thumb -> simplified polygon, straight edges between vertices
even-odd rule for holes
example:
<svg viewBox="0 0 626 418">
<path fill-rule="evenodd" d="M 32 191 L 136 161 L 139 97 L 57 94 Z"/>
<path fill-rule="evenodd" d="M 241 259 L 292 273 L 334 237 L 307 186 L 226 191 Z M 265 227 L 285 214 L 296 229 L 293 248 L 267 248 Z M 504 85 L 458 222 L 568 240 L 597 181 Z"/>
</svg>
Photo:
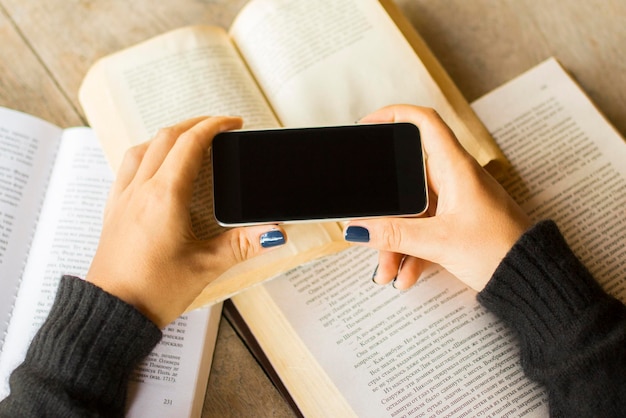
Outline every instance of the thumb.
<svg viewBox="0 0 626 418">
<path fill-rule="evenodd" d="M 383 251 L 408 255 L 432 262 L 438 263 L 442 260 L 445 235 L 437 218 L 431 217 L 418 219 L 412 218 L 387 218 L 353 221 L 348 224 L 344 234 L 345 240 Z"/>
<path fill-rule="evenodd" d="M 261 225 L 261 226 L 233 228 L 221 234 L 210 240 L 210 252 L 215 263 L 212 268 L 220 272 L 224 272 L 233 266 L 286 243 L 286 233 L 280 226 L 274 225 Z"/>
</svg>

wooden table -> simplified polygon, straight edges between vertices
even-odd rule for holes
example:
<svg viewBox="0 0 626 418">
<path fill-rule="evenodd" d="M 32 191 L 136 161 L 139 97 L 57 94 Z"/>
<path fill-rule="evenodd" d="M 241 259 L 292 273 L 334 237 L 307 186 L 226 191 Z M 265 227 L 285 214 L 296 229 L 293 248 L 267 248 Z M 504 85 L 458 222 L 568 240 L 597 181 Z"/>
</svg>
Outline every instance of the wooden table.
<svg viewBox="0 0 626 418">
<path fill-rule="evenodd" d="M 626 136 L 626 55 L 622 50 L 626 42 L 626 0 L 554 0 L 547 2 L 535 0 L 395 0 L 428 43 L 468 100 L 473 100 L 550 56 L 555 56 L 571 72 L 598 107 L 622 134 Z M 65 127 L 87 124 L 76 95 L 87 68 L 98 58 L 173 28 L 196 23 L 211 23 L 227 27 L 246 0 L 0 0 L 0 105 L 29 113 Z M 227 320 L 222 318 L 203 416 L 295 416 L 271 383 Z"/>
</svg>

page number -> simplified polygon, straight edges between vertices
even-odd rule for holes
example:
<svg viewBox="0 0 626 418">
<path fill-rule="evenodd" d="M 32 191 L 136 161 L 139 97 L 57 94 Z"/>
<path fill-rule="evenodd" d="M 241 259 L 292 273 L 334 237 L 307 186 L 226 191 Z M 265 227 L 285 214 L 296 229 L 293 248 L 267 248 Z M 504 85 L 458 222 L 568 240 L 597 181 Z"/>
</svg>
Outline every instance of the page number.
<svg viewBox="0 0 626 418">
<path fill-rule="evenodd" d="M 173 403 L 172 399 L 164 399 L 163 401 L 163 405 L 173 405 Z"/>
</svg>

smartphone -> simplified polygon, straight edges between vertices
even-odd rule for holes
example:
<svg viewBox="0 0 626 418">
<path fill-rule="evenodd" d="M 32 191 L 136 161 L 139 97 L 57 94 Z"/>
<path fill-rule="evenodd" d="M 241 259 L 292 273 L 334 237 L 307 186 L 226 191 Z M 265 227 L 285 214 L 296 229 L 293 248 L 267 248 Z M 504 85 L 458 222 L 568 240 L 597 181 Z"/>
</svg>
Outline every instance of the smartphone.
<svg viewBox="0 0 626 418">
<path fill-rule="evenodd" d="M 425 165 L 419 128 L 409 123 L 384 123 L 310 128 L 231 131 L 218 134 L 213 141 L 211 149 L 213 176 L 214 214 L 219 224 L 226 226 L 317 221 L 329 221 L 388 216 L 415 216 L 424 212 L 428 205 Z"/>
</svg>

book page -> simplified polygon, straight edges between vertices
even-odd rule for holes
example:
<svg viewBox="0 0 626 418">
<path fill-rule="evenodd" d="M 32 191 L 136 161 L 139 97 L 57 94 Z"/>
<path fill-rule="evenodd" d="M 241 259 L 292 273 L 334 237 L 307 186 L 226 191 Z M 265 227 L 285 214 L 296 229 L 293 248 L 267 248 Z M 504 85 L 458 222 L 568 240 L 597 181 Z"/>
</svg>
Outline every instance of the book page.
<svg viewBox="0 0 626 418">
<path fill-rule="evenodd" d="M 0 295 L 0 351 L 4 344 L 8 325 L 14 305 L 23 271 L 39 215 L 43 199 L 59 144 L 62 132 L 60 128 L 42 120 L 23 113 L 0 107 L 0 276 L 2 280 Z"/>
<path fill-rule="evenodd" d="M 270 283 L 237 296 L 234 301 L 303 411 L 321 413 L 349 408 L 356 416 L 394 417 L 443 415 L 458 416 L 547 416 L 547 398 L 544 390 L 523 376 L 512 332 L 476 302 L 475 293 L 444 271 L 430 268 L 412 289 L 400 293 L 389 286 L 379 287 L 370 282 L 377 260 L 375 251 L 355 248 L 286 273 Z M 626 228 L 625 224 L 626 192 L 626 144 L 555 61 L 550 60 L 476 102 L 474 106 L 511 162 L 507 189 L 535 220 L 550 218 L 557 222 L 571 246 L 605 289 L 622 300 L 626 300 Z M 326 401 L 320 406 L 308 395 L 315 386 Z M 263 301 L 263 309 L 255 309 L 252 302 Z M 268 322 L 274 323 L 272 329 L 263 326 Z"/>
<path fill-rule="evenodd" d="M 573 80 L 565 72 L 556 60 L 551 59 L 509 84 L 476 101 L 473 106 L 481 116 L 508 157 L 513 162 L 505 186 L 509 192 L 535 220 L 554 219 L 571 247 L 607 292 L 626 303 L 626 183 L 626 142 L 597 110 Z"/>
<path fill-rule="evenodd" d="M 159 129 L 192 117 L 207 115 L 230 115 L 243 117 L 246 128 L 271 128 L 279 126 L 273 112 L 223 29 L 209 26 L 192 26 L 169 32 L 102 59 L 90 69 L 81 86 L 79 93 L 80 100 L 91 125 L 102 143 L 111 166 L 116 171 L 126 150 L 131 146 L 150 139 Z"/>
<path fill-rule="evenodd" d="M 377 252 L 368 249 L 356 247 L 307 266 L 296 269 L 263 286 L 295 332 L 344 398 L 356 416 L 363 417 L 447 416 L 503 416 L 511 412 L 518 416 L 545 416 L 547 412 L 547 397 L 541 387 L 525 378 L 519 363 L 518 352 L 512 331 L 477 303 L 474 292 L 444 270 L 433 267 L 410 290 L 401 292 L 390 286 L 380 286 L 373 283 L 371 278 L 377 263 Z M 287 383 L 287 388 L 294 388 L 296 398 L 302 389 Z M 288 352 L 291 347 L 283 341 Z"/>
<path fill-rule="evenodd" d="M 0 398 L 8 395 L 8 378 L 13 369 L 21 363 L 32 338 L 46 318 L 54 300 L 61 275 L 66 274 L 84 277 L 87 271 L 99 240 L 103 210 L 113 176 L 91 131 L 85 128 L 75 128 L 65 131 L 43 203 L 39 220 L 34 233 L 32 246 L 23 272 L 21 285 L 16 300 L 14 311 L 0 358 Z"/>
<path fill-rule="evenodd" d="M 221 303 L 213 306 L 195 310 L 180 317 L 163 330 L 163 339 L 151 353 L 145 358 L 132 375 L 128 390 L 126 417 L 198 417 L 201 413 L 208 382 L 221 313 Z"/>
<path fill-rule="evenodd" d="M 259 0 L 250 2 L 238 16 L 231 28 L 230 33 L 281 122 L 285 126 L 310 126 L 351 124 L 380 107 L 398 103 L 410 103 L 435 108 L 450 125 L 468 149 L 483 165 L 501 156 L 493 141 L 463 99 L 463 105 L 453 106 L 384 7 L 376 0 L 316 1 L 290 1 Z M 428 56 L 428 62 L 435 62 L 434 58 L 424 44 L 419 52 Z M 447 83 L 447 91 L 454 90 L 457 99 L 462 97 L 453 84 Z M 423 43 L 413 29 L 413 42 Z M 467 123 L 471 118 L 475 121 L 469 130 Z M 389 10 L 395 10 L 391 2 L 386 2 Z M 437 73 L 443 73 L 444 69 L 437 64 Z"/>
<path fill-rule="evenodd" d="M 102 214 L 113 178 L 112 172 L 92 131 L 86 128 L 74 128 L 64 131 L 57 158 L 36 229 L 33 227 L 34 236 L 5 342 L 0 353 L 0 399 L 8 395 L 8 378 L 13 369 L 21 363 L 32 338 L 46 318 L 54 300 L 61 275 L 69 274 L 84 278 L 98 244 L 102 222 Z M 182 316 L 165 328 L 163 339 L 133 374 L 129 392 L 129 416 L 194 416 L 201 410 L 207 383 L 221 309 L 221 304 Z"/>
</svg>

